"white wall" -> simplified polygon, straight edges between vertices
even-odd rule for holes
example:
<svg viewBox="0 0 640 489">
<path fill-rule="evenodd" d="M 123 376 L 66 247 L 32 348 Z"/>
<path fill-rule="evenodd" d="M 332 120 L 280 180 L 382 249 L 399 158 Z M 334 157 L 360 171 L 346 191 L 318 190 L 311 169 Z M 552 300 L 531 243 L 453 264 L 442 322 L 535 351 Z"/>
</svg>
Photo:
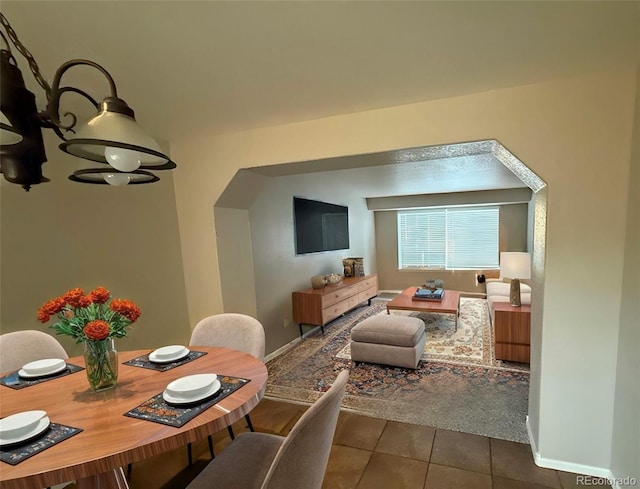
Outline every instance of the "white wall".
<svg viewBox="0 0 640 489">
<path fill-rule="evenodd" d="M 625 252 L 622 304 L 620 322 L 621 326 L 618 347 L 618 364 L 615 391 L 615 414 L 613 430 L 613 442 L 611 471 L 614 478 L 634 477 L 640 485 L 640 317 L 640 284 L 639 280 L 640 270 L 640 97 L 636 96 L 635 129 L 629 184 L 629 196 L 627 212 L 627 230 Z M 638 94 L 640 94 L 640 69 L 638 75 Z"/>
<path fill-rule="evenodd" d="M 271 352 L 300 336 L 299 329 L 292 319 L 291 291 L 311 287 L 310 278 L 316 274 L 343 273 L 342 259 L 351 256 L 364 257 L 365 273 L 375 273 L 375 264 L 373 222 L 373 213 L 367 209 L 364 197 L 353 190 L 349 182 L 339 178 L 340 172 L 324 172 L 320 174 L 305 174 L 274 178 L 257 195 L 249 211 L 253 257 L 257 317 L 266 329 L 266 353 Z M 297 196 L 347 206 L 349 210 L 350 249 L 300 255 L 295 254 L 293 214 L 293 196 Z M 235 287 L 232 283 L 245 280 L 242 276 L 227 276 L 223 277 L 222 288 Z M 220 227 L 221 223 L 216 220 L 216 232 L 225 232 Z M 228 258 L 219 251 L 220 262 L 224 263 Z"/>
<path fill-rule="evenodd" d="M 556 461 L 596 471 L 611 464 L 611 442 L 620 310 L 630 152 L 636 85 L 635 65 L 627 70 L 558 80 L 552 82 L 481 93 L 215 137 L 206 131 L 173 145 L 176 160 L 186 162 L 174 173 L 190 318 L 200 317 L 222 309 L 215 237 L 211 228 L 211 207 L 238 168 L 249 167 L 438 144 L 496 139 L 548 183 L 548 210 L 544 298 L 534 294 L 532 320 L 533 353 L 530 424 L 540 459 Z M 599 301 L 584 300 L 598 294 Z M 598 222 L 598 232 L 594 232 L 593 223 Z"/>
</svg>

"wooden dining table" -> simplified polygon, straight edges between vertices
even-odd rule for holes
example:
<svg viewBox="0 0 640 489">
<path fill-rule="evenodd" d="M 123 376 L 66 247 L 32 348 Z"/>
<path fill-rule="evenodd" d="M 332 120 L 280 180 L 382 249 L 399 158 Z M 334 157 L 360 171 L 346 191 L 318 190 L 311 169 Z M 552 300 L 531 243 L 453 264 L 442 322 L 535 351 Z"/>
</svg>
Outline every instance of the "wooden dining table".
<svg viewBox="0 0 640 489">
<path fill-rule="evenodd" d="M 249 413 L 260 401 L 259 393 L 266 384 L 267 370 L 264 363 L 251 355 L 239 351 L 218 347 L 190 346 L 191 351 L 200 351 L 206 354 L 190 362 L 164 372 L 122 364 L 152 350 L 118 352 L 119 371 L 117 387 L 96 393 L 90 387 L 84 370 L 19 389 L 0 385 L 0 417 L 28 410 L 45 410 L 52 422 L 80 428 L 81 432 L 15 465 L 0 462 L 0 486 L 4 489 L 39 489 L 57 484 L 75 480 L 78 488 L 128 488 L 122 467 L 205 438 L 211 434 L 224 429 Z M 150 398 L 162 392 L 170 382 L 183 376 L 207 372 L 251 380 L 220 401 L 196 416 L 181 427 L 170 426 L 147 420 L 123 415 Z M 83 356 L 67 359 L 68 364 L 84 366 Z"/>
</svg>

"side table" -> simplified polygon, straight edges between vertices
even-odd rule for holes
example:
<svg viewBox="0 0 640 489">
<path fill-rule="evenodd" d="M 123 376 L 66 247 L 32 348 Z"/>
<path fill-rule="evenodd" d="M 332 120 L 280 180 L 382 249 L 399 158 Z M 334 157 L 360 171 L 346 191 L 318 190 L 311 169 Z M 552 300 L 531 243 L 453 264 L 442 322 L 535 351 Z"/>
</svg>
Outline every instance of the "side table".
<svg viewBox="0 0 640 489">
<path fill-rule="evenodd" d="M 506 302 L 493 302 L 494 315 L 495 351 L 496 359 L 525 363 L 530 363 L 530 305 L 524 305 L 517 307 L 512 306 Z"/>
</svg>

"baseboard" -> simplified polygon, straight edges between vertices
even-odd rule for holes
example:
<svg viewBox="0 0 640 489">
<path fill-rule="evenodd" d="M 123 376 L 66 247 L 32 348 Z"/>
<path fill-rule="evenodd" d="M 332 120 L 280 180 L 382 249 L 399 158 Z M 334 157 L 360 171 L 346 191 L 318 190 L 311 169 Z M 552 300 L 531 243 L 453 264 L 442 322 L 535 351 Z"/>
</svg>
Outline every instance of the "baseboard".
<svg viewBox="0 0 640 489">
<path fill-rule="evenodd" d="M 530 444 L 535 464 L 541 467 L 582 475 L 590 477 L 589 483 L 582 485 L 596 485 L 597 481 L 601 479 L 611 485 L 615 489 L 620 489 L 621 487 L 617 482 L 610 469 L 606 468 L 592 466 L 542 457 L 539 453 L 536 445 L 536 441 L 533 435 L 529 420 L 529 415 L 526 418 L 526 426 Z"/>
<path fill-rule="evenodd" d="M 265 363 L 277 357 L 292 348 L 295 344 L 299 343 L 302 339 L 302 337 L 298 337 L 293 340 L 267 355 L 265 357 L 264 361 Z"/>
</svg>

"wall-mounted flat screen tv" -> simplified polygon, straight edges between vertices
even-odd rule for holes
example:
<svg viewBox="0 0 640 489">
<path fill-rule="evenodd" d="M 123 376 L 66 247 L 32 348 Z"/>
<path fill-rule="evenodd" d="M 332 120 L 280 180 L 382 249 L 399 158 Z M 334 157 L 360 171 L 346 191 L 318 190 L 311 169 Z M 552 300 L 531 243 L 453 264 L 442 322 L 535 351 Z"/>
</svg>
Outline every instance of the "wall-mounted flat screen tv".
<svg viewBox="0 0 640 489">
<path fill-rule="evenodd" d="M 299 197 L 293 197 L 296 254 L 304 254 L 327 251 L 349 249 L 349 230 L 348 207 Z"/>
</svg>

